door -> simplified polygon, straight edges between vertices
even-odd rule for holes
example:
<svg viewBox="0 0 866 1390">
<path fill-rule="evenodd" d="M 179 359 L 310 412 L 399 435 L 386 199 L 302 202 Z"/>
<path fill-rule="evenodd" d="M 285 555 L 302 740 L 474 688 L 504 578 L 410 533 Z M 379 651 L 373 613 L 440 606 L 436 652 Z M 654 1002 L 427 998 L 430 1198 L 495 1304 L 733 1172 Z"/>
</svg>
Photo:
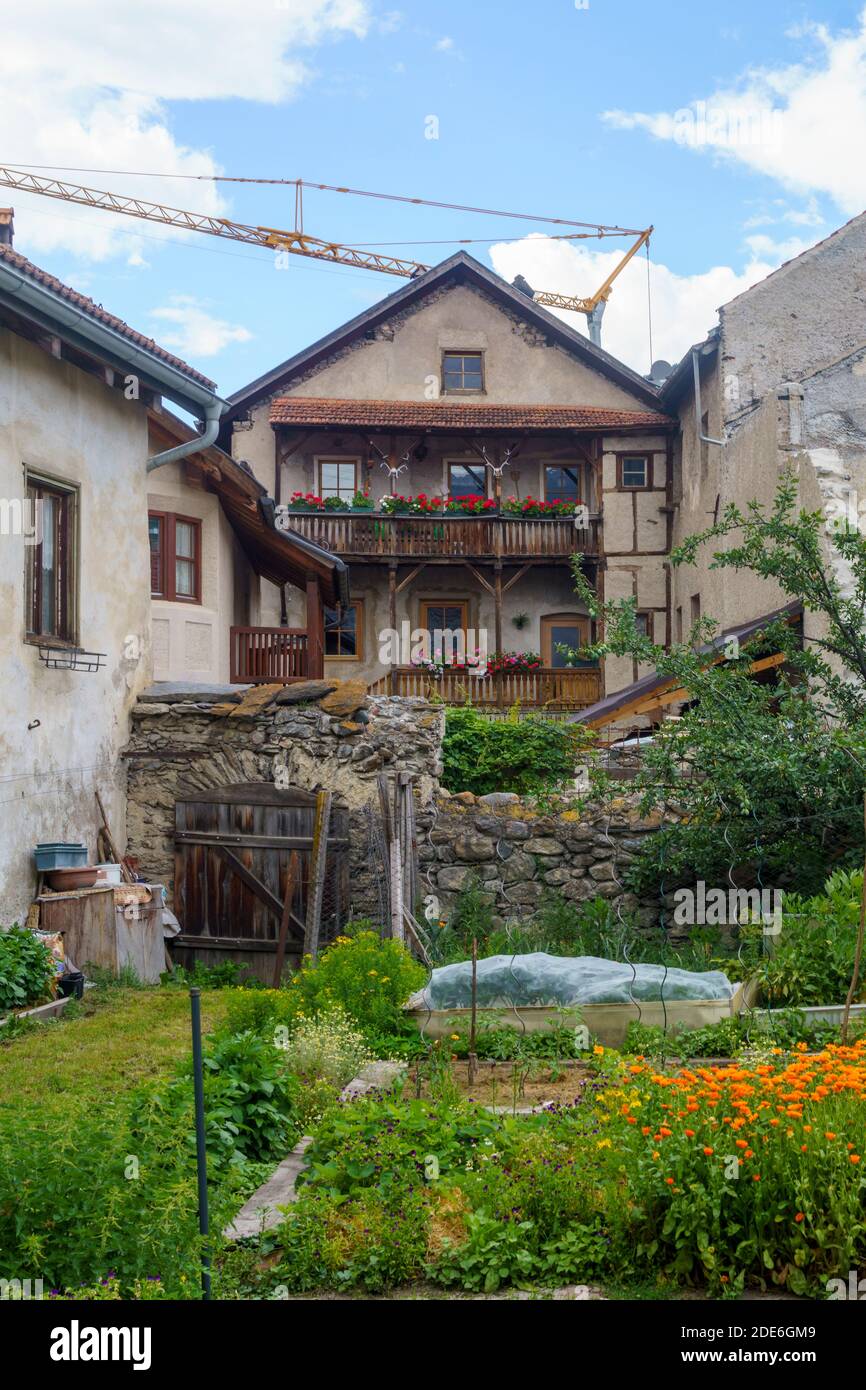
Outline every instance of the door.
<svg viewBox="0 0 866 1390">
<path fill-rule="evenodd" d="M 228 959 L 247 966 L 255 976 L 270 984 L 292 853 L 297 853 L 298 866 L 289 918 L 287 957 L 299 959 L 303 943 L 316 802 L 315 795 L 299 789 L 278 790 L 271 784 L 243 784 L 191 794 L 176 801 L 174 910 L 182 929 L 172 948 L 174 959 L 181 965 L 212 965 Z M 335 806 L 331 811 L 320 939 L 323 944 L 339 933 L 348 904 L 348 812 Z"/>
</svg>

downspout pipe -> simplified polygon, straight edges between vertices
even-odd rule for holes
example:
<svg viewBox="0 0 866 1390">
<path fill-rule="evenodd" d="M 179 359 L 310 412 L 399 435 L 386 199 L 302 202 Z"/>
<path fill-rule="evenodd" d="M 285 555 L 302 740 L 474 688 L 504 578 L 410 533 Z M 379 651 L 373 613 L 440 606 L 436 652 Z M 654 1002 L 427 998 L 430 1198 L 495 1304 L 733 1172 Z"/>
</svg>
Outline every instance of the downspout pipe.
<svg viewBox="0 0 866 1390">
<path fill-rule="evenodd" d="M 148 458 L 146 468 L 148 474 L 169 463 L 178 461 L 213 444 L 218 436 L 220 419 L 227 408 L 227 403 L 219 400 L 214 400 L 214 403 L 205 409 L 204 428 L 201 434 L 188 441 Z"/>
<path fill-rule="evenodd" d="M 725 447 L 726 439 L 717 439 L 704 434 L 702 428 L 703 413 L 702 407 L 700 373 L 699 352 L 695 347 L 692 351 L 696 424 L 699 443 L 705 443 Z"/>
</svg>

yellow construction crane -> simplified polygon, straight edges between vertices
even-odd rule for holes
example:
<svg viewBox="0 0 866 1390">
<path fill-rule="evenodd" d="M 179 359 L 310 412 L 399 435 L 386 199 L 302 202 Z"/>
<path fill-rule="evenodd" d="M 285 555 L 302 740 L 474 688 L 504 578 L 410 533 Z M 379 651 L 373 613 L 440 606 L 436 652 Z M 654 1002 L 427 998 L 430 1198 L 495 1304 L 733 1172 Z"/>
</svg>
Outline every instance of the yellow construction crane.
<svg viewBox="0 0 866 1390">
<path fill-rule="evenodd" d="M 303 232 L 301 191 L 305 181 L 295 179 L 297 229 L 286 230 L 250 225 L 76 184 L 0 165 L 0 186 L 149 221 L 341 265 L 351 266 L 413 279 L 431 268 L 423 263 L 320 239 Z M 631 236 L 636 239 L 596 293 L 587 299 L 548 292 L 536 292 L 525 286 L 537 304 L 587 314 L 590 339 L 600 345 L 601 319 L 615 280 L 637 252 L 649 242 L 653 227 L 639 231 L 592 223 L 592 229 L 566 234 L 568 240 L 601 239 L 613 236 Z M 412 202 L 423 203 L 422 199 L 407 199 Z"/>
</svg>

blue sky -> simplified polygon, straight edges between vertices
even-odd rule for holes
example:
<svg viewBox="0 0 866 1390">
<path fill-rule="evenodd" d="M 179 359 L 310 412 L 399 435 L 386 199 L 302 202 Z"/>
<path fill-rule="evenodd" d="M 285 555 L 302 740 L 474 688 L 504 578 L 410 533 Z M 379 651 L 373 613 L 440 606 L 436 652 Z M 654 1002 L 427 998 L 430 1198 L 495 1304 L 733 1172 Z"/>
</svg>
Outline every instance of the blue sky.
<svg viewBox="0 0 866 1390">
<path fill-rule="evenodd" d="M 866 8 L 843 0 L 729 0 L 724 7 L 634 0 L 541 0 L 536 4 L 397 3 L 393 0 L 187 0 L 154 0 L 138 10 L 96 0 L 37 0 L 14 18 L 0 63 L 9 118 L 0 148 L 1 161 L 154 172 L 160 179 L 94 173 L 58 176 L 256 223 L 292 226 L 294 190 L 165 178 L 173 172 L 303 178 L 441 200 L 640 227 L 654 223 L 650 274 L 654 356 L 677 357 L 713 323 L 716 306 L 866 206 Z M 398 279 L 294 259 L 280 272 L 266 251 L 174 233 L 16 193 L 16 244 L 23 252 L 186 357 L 229 393 L 397 287 Z M 304 196 L 307 231 L 352 244 L 372 243 L 431 263 L 444 258 L 463 237 L 485 238 L 467 249 L 511 279 L 519 269 L 536 288 L 587 295 L 603 280 L 617 242 L 582 250 L 544 237 L 547 227 L 310 191 Z M 605 323 L 604 344 L 642 372 L 649 368 L 646 261 L 639 262 L 617 283 Z"/>
</svg>

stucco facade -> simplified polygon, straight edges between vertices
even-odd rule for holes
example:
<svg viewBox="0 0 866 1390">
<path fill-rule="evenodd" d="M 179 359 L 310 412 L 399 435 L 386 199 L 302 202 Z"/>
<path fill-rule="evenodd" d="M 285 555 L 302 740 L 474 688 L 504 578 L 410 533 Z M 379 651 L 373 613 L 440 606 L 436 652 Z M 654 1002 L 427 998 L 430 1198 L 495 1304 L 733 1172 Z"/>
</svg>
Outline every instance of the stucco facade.
<svg viewBox="0 0 866 1390">
<path fill-rule="evenodd" d="M 99 790 L 119 844 L 125 836 L 125 773 L 119 755 L 128 738 L 130 709 L 151 675 L 146 486 L 147 421 L 144 406 L 0 326 L 0 497 L 22 498 L 25 466 L 77 490 L 77 640 L 84 649 L 105 654 L 103 668 L 93 673 L 48 669 L 40 658 L 40 647 L 26 639 L 24 575 L 29 549 L 22 534 L 0 535 L 0 595 L 5 619 L 0 629 L 0 769 L 0 925 L 24 916 L 34 890 L 33 849 L 38 841 L 72 840 L 86 842 L 93 856 L 98 824 L 95 791 Z"/>
</svg>

